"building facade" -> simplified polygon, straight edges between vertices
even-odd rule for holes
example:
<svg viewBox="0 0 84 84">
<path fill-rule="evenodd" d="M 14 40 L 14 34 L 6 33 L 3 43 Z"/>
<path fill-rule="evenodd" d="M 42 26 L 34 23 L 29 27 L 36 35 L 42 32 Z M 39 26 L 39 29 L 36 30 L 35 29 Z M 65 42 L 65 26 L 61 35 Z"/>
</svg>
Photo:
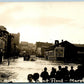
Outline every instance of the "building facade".
<svg viewBox="0 0 84 84">
<path fill-rule="evenodd" d="M 23 54 L 25 52 L 30 55 L 35 55 L 36 53 L 35 54 L 36 50 L 36 45 L 35 44 L 22 41 L 20 44 L 20 54 Z"/>
<path fill-rule="evenodd" d="M 71 62 L 71 63 L 73 62 L 74 63 L 75 62 L 75 63 L 82 63 L 84 61 L 84 47 L 79 47 L 80 46 L 75 45 L 67 41 L 63 41 L 60 44 L 59 41 L 58 41 L 57 40 L 55 41 L 55 45 L 51 46 L 45 49 L 45 57 L 46 59 L 52 60 L 52 58 L 55 60 L 64 61 L 64 62 Z M 52 53 L 51 55 L 50 53 Z M 51 57 L 53 57 L 51 58 Z"/>
<path fill-rule="evenodd" d="M 20 33 L 11 33 L 12 38 L 11 39 L 11 55 L 18 56 L 19 55 L 19 51 L 20 47 L 19 49 L 20 39 Z"/>
<path fill-rule="evenodd" d="M 17 34 L 13 33 L 12 33 L 10 34 L 14 37 L 13 38 L 11 43 L 13 48 L 14 43 L 15 44 L 18 46 L 19 46 L 20 40 L 20 33 L 15 33 Z"/>
<path fill-rule="evenodd" d="M 45 48 L 50 46 L 54 44 L 46 42 L 45 42 L 36 42 L 36 52 L 37 56 L 40 56 L 44 57 L 45 49 Z"/>
</svg>

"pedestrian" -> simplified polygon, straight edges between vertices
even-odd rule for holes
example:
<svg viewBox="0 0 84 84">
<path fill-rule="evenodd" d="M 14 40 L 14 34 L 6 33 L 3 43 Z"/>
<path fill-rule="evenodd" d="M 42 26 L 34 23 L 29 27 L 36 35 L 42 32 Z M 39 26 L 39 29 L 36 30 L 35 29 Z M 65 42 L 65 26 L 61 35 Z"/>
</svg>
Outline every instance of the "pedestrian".
<svg viewBox="0 0 84 84">
<path fill-rule="evenodd" d="M 49 75 L 47 71 L 47 68 L 45 67 L 43 72 L 41 73 L 42 81 L 43 82 L 48 82 L 49 80 Z"/>
<path fill-rule="evenodd" d="M 73 66 L 71 66 L 71 70 L 69 71 L 70 81 L 70 82 L 74 82 L 75 74 L 75 70 L 74 72 Z"/>
<path fill-rule="evenodd" d="M 34 82 L 32 81 L 33 77 L 33 75 L 31 74 L 29 74 L 27 78 L 27 79 L 29 82 L 30 83 Z"/>
<path fill-rule="evenodd" d="M 49 78 L 50 82 L 54 82 L 55 84 L 56 80 L 55 78 L 56 76 L 56 69 L 53 67 L 52 66 L 52 70 L 50 74 L 50 80 Z"/>
<path fill-rule="evenodd" d="M 63 77 L 62 70 L 61 66 L 58 66 L 58 71 L 56 73 L 56 77 L 55 77 L 57 82 L 61 82 L 61 80 Z"/>
<path fill-rule="evenodd" d="M 84 74 L 84 70 L 82 66 L 78 66 L 78 67 L 75 71 L 75 80 L 76 82 L 80 82 L 80 80 L 82 80 Z"/>
<path fill-rule="evenodd" d="M 30 57 L 29 53 L 28 56 L 28 62 L 30 58 Z"/>
<path fill-rule="evenodd" d="M 10 64 L 10 59 L 8 57 L 8 67 Z"/>
<path fill-rule="evenodd" d="M 63 82 L 69 82 L 69 74 L 68 67 L 66 65 L 63 72 Z"/>
<path fill-rule="evenodd" d="M 35 83 L 38 83 L 39 82 L 38 78 L 39 80 L 39 73 L 34 73 L 33 76 L 33 81 L 34 79 Z"/>
</svg>

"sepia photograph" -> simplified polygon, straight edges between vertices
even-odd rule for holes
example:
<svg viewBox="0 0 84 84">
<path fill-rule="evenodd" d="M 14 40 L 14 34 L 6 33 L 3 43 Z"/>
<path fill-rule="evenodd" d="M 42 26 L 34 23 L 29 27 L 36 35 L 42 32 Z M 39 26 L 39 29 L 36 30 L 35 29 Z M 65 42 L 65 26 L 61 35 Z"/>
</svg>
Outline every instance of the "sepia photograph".
<svg viewBox="0 0 84 84">
<path fill-rule="evenodd" d="M 38 1 L 40 2 L 0 2 L 0 83 L 15 83 L 19 82 L 30 83 L 80 83 L 84 82 L 84 2 L 82 1 L 74 2 L 70 1 L 64 1 L 44 2 Z"/>
</svg>

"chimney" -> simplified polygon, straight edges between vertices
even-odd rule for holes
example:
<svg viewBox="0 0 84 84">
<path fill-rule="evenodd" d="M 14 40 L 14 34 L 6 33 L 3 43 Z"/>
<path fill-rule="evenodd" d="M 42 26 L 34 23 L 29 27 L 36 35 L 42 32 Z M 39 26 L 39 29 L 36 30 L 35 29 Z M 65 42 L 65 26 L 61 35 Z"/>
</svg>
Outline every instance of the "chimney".
<svg viewBox="0 0 84 84">
<path fill-rule="evenodd" d="M 63 44 L 63 40 L 62 38 L 62 42 Z"/>
<path fill-rule="evenodd" d="M 59 41 L 57 40 L 55 40 L 55 45 L 58 45 L 59 43 Z"/>
</svg>

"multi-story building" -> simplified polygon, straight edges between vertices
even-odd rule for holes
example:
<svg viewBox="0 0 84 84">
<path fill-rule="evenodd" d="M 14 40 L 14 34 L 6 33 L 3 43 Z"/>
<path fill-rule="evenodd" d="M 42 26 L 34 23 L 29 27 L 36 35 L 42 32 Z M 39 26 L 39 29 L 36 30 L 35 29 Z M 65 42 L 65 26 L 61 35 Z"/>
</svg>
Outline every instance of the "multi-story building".
<svg viewBox="0 0 84 84">
<path fill-rule="evenodd" d="M 45 49 L 43 48 L 48 47 L 54 44 L 46 42 L 36 42 L 36 52 L 37 56 L 41 56 L 44 57 L 44 55 Z"/>
<path fill-rule="evenodd" d="M 11 33 L 12 38 L 11 39 L 11 54 L 14 55 L 19 55 L 19 47 L 20 37 L 20 33 Z"/>
<path fill-rule="evenodd" d="M 47 48 L 46 51 L 48 53 L 47 57 L 48 56 L 47 58 L 50 60 L 61 60 L 67 62 L 73 61 L 75 59 L 76 55 L 76 47 L 74 45 L 67 41 L 62 41 L 60 44 L 58 40 L 55 40 L 55 44 L 54 45 Z M 45 56 L 46 58 L 46 55 Z"/>
<path fill-rule="evenodd" d="M 13 37 L 12 41 L 11 42 L 12 45 L 16 44 L 18 46 L 19 46 L 20 38 L 20 33 L 16 33 L 15 35 L 15 33 L 11 33 L 11 34 Z M 12 47 L 13 47 L 14 46 L 12 46 Z"/>
<path fill-rule="evenodd" d="M 75 63 L 73 62 L 80 63 L 84 63 L 83 60 L 84 62 L 84 44 L 73 44 L 67 41 L 62 41 L 60 44 L 58 40 L 56 40 L 54 45 L 52 46 L 47 47 L 49 48 L 45 48 L 45 58 L 49 60 L 58 60 L 66 62 L 70 62 L 73 63 L 71 62 Z"/>
<path fill-rule="evenodd" d="M 28 43 L 28 45 L 29 53 L 32 54 L 32 55 L 36 53 L 36 45 L 32 43 Z"/>
<path fill-rule="evenodd" d="M 20 51 L 21 54 L 25 52 L 27 52 L 27 54 L 31 54 L 29 55 L 34 54 L 35 54 L 35 50 L 36 48 L 35 44 L 22 41 L 20 44 L 20 48 L 21 52 Z"/>
<path fill-rule="evenodd" d="M 23 42 L 20 43 L 20 47 L 21 51 L 28 51 L 28 42 L 21 41 Z"/>
</svg>

